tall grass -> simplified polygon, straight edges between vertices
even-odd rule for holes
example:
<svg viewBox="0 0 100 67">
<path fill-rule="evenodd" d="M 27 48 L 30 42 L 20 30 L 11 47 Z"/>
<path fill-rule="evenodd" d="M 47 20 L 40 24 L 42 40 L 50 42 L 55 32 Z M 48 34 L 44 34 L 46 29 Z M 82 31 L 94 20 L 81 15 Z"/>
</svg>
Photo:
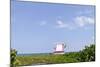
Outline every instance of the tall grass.
<svg viewBox="0 0 100 67">
<path fill-rule="evenodd" d="M 41 64 L 50 64 L 63 63 L 67 63 L 78 62 L 78 60 L 74 58 L 68 57 L 64 55 L 50 55 L 38 56 L 34 56 L 30 55 L 32 56 L 17 56 L 17 58 L 20 62 L 21 65 L 28 65 Z"/>
</svg>

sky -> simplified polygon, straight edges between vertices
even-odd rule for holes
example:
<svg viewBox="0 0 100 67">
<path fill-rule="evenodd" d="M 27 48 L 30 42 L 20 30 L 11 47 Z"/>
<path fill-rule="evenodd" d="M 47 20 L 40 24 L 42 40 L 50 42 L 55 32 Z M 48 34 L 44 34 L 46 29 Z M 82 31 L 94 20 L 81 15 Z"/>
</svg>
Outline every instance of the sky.
<svg viewBox="0 0 100 67">
<path fill-rule="evenodd" d="M 11 1 L 11 48 L 17 49 L 18 53 L 51 53 L 53 52 L 56 45 L 56 43 L 63 42 L 64 42 L 66 46 L 65 51 L 65 52 L 69 52 L 82 50 L 85 46 L 89 46 L 90 44 L 95 43 L 94 38 L 95 40 L 95 6 L 91 5 L 83 5 L 65 4 L 61 4 L 47 3 L 31 2 Z"/>
</svg>

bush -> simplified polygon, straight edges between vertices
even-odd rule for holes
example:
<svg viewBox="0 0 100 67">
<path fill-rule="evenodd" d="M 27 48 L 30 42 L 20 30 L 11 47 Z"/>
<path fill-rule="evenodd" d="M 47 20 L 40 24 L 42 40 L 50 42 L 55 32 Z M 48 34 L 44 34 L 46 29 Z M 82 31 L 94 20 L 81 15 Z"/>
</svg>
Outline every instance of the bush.
<svg viewBox="0 0 100 67">
<path fill-rule="evenodd" d="M 84 48 L 81 52 L 80 50 L 80 61 L 84 62 L 95 61 L 95 45 L 93 44 L 89 45 L 91 46 L 86 46 L 85 49 Z"/>
<path fill-rule="evenodd" d="M 15 49 L 11 49 L 11 56 L 10 54 L 11 58 L 10 59 L 11 63 L 11 67 L 17 67 L 15 66 L 19 65 L 20 62 L 16 59 L 17 55 L 17 51 Z"/>
</svg>

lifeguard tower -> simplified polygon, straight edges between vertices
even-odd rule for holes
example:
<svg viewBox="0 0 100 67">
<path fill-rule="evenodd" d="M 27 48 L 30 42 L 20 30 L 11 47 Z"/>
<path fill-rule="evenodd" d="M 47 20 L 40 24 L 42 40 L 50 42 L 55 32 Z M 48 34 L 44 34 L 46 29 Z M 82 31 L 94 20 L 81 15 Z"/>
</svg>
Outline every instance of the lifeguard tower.
<svg viewBox="0 0 100 67">
<path fill-rule="evenodd" d="M 57 43 L 56 47 L 54 48 L 54 52 L 52 53 L 57 54 L 64 54 L 64 50 L 66 46 L 65 45 L 64 43 Z"/>
</svg>

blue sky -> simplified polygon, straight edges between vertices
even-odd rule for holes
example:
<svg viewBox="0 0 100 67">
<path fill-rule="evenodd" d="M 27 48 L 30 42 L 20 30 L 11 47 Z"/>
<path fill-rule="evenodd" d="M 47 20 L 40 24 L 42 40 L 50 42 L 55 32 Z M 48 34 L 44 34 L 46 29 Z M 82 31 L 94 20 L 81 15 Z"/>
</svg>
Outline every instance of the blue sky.
<svg viewBox="0 0 100 67">
<path fill-rule="evenodd" d="M 65 50 L 67 52 L 74 51 L 78 51 L 84 48 L 84 46 L 88 45 L 92 43 L 94 43 L 95 23 L 95 6 L 85 5 L 81 5 L 63 4 L 57 4 L 43 3 L 31 2 L 27 2 L 11 1 L 11 48 L 15 48 L 18 52 L 19 53 L 46 53 L 55 51 L 52 49 L 57 45 L 54 43 L 60 42 L 64 42 L 66 45 L 67 46 Z"/>
</svg>

